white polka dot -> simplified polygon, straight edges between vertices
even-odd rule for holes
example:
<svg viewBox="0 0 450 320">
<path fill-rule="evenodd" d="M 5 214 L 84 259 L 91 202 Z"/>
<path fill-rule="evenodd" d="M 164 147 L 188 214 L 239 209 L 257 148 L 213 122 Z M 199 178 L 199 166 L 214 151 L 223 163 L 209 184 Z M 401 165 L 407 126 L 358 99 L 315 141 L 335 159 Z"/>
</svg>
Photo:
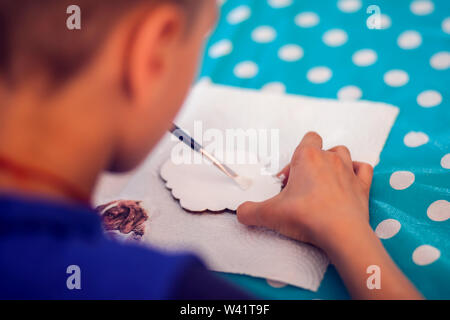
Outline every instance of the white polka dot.
<svg viewBox="0 0 450 320">
<path fill-rule="evenodd" d="M 361 9 L 362 4 L 360 0 L 339 0 L 337 6 L 338 4 L 338 8 L 343 12 L 348 13 L 352 13 L 357 11 Z"/>
<path fill-rule="evenodd" d="M 307 79 L 311 82 L 317 84 L 324 83 L 328 81 L 329 81 L 332 76 L 332 72 L 329 68 L 321 66 L 319 67 L 315 67 L 309 70 L 307 74 Z"/>
<path fill-rule="evenodd" d="M 316 13 L 312 12 L 303 12 L 298 14 L 295 18 L 295 22 L 299 27 L 308 28 L 315 26 L 319 23 L 320 19 L 318 15 Z"/>
<path fill-rule="evenodd" d="M 283 8 L 288 6 L 292 4 L 292 0 L 268 0 L 268 3 L 271 7 L 276 8 Z"/>
<path fill-rule="evenodd" d="M 273 280 L 267 279 L 266 282 L 272 287 L 277 288 L 281 288 L 287 286 L 287 284 L 285 284 L 285 283 Z"/>
<path fill-rule="evenodd" d="M 339 100 L 351 101 L 360 99 L 362 95 L 362 92 L 360 88 L 356 86 L 350 85 L 351 86 L 346 86 L 342 88 L 339 90 L 337 95 Z"/>
<path fill-rule="evenodd" d="M 430 60 L 430 64 L 434 69 L 441 70 L 445 70 L 449 68 L 450 66 L 450 52 L 438 52 L 432 56 Z"/>
<path fill-rule="evenodd" d="M 217 0 L 218 5 L 221 6 L 227 1 L 225 0 Z"/>
<path fill-rule="evenodd" d="M 399 87 L 403 86 L 409 82 L 409 74 L 402 70 L 390 70 L 384 74 L 384 82 L 388 85 L 392 87 Z"/>
<path fill-rule="evenodd" d="M 411 30 L 407 31 L 406 31 L 399 35 L 398 40 L 397 38 L 397 43 L 399 47 L 406 50 L 413 49 L 414 49 L 420 46 L 422 42 L 422 38 L 420 34 L 416 31 Z"/>
<path fill-rule="evenodd" d="M 440 105 L 442 101 L 442 95 L 438 92 L 434 90 L 426 90 L 419 94 L 417 98 L 417 103 L 421 106 L 426 108 L 433 107 Z"/>
<path fill-rule="evenodd" d="M 302 48 L 300 46 L 293 44 L 289 44 L 280 48 L 279 52 L 278 53 L 279 58 L 285 61 L 290 62 L 296 61 L 302 58 L 304 53 Z"/>
<path fill-rule="evenodd" d="M 440 163 L 443 168 L 446 169 L 450 169 L 450 153 L 447 154 L 442 157 L 442 158 Z"/>
<path fill-rule="evenodd" d="M 412 258 L 415 264 L 422 266 L 428 265 L 436 261 L 440 256 L 440 251 L 436 248 L 432 246 L 428 245 L 421 245 L 415 249 L 413 253 Z"/>
<path fill-rule="evenodd" d="M 234 73 L 238 78 L 242 78 L 246 79 L 253 78 L 257 74 L 259 70 L 257 65 L 254 62 L 250 61 L 245 61 L 236 65 L 234 69 Z"/>
<path fill-rule="evenodd" d="M 352 60 L 355 65 L 363 67 L 372 65 L 373 64 L 377 61 L 377 56 L 376 52 L 370 49 L 363 49 L 354 53 L 352 57 Z"/>
<path fill-rule="evenodd" d="M 421 146 L 429 142 L 429 136 L 422 132 L 416 132 L 412 131 L 405 135 L 404 140 L 403 140 L 405 145 L 412 148 Z"/>
<path fill-rule="evenodd" d="M 381 30 L 390 28 L 391 24 L 391 19 L 388 15 L 384 14 L 380 14 L 379 18 L 374 16 L 375 15 L 369 15 L 366 21 L 366 25 L 368 29 L 374 29 Z"/>
<path fill-rule="evenodd" d="M 394 219 L 387 219 L 381 222 L 380 222 L 376 228 L 375 233 L 380 239 L 387 239 L 391 238 L 397 234 L 401 228 L 401 226 L 400 222 Z"/>
<path fill-rule="evenodd" d="M 412 172 L 408 171 L 397 171 L 393 173 L 392 174 L 390 178 L 390 184 L 393 189 L 398 190 L 403 190 L 407 188 L 412 185 L 415 179 L 415 175 Z"/>
<path fill-rule="evenodd" d="M 380 29 L 386 29 L 390 28 L 392 23 L 391 19 L 388 15 L 384 14 L 382 14 L 380 15 L 381 23 Z"/>
<path fill-rule="evenodd" d="M 427 215 L 431 220 L 440 222 L 448 220 L 450 217 L 450 202 L 449 202 L 445 200 L 437 200 L 430 205 L 427 210 Z"/>
<path fill-rule="evenodd" d="M 232 52 L 233 46 L 230 40 L 222 40 L 212 45 L 209 50 L 209 56 L 212 58 L 218 58 L 227 55 Z"/>
<path fill-rule="evenodd" d="M 267 43 L 273 41 L 276 37 L 277 33 L 276 32 L 272 27 L 268 26 L 261 26 L 253 30 L 252 34 L 252 38 L 255 42 L 262 43 Z"/>
<path fill-rule="evenodd" d="M 341 46 L 346 43 L 348 39 L 348 35 L 347 34 L 344 30 L 338 29 L 333 29 L 324 33 L 322 39 L 325 44 L 331 47 L 336 47 Z"/>
<path fill-rule="evenodd" d="M 284 84 L 280 82 L 270 82 L 272 83 L 268 83 L 262 87 L 262 90 L 266 92 L 277 93 L 285 93 L 286 89 Z"/>
<path fill-rule="evenodd" d="M 250 17 L 251 13 L 250 7 L 243 5 L 240 6 L 232 10 L 227 16 L 227 21 L 231 24 L 237 24 L 242 22 L 246 20 Z"/>
<path fill-rule="evenodd" d="M 434 3 L 428 0 L 416 0 L 412 2 L 410 6 L 410 10 L 416 15 L 423 16 L 423 15 L 427 15 L 434 11 Z"/>
<path fill-rule="evenodd" d="M 448 17 L 444 19 L 442 23 L 442 29 L 445 33 L 450 34 L 450 17 Z"/>
</svg>

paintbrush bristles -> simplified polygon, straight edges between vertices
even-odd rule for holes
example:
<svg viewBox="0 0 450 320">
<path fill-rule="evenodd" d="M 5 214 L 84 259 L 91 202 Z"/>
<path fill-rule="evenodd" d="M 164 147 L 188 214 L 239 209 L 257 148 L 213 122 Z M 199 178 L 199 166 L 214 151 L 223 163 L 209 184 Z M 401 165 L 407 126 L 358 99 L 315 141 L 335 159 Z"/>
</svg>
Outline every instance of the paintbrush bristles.
<svg viewBox="0 0 450 320">
<path fill-rule="evenodd" d="M 239 176 L 238 176 L 234 178 L 234 181 L 238 184 L 240 188 L 244 191 L 248 190 L 251 186 L 253 182 L 252 181 L 251 179 L 245 177 Z"/>
</svg>

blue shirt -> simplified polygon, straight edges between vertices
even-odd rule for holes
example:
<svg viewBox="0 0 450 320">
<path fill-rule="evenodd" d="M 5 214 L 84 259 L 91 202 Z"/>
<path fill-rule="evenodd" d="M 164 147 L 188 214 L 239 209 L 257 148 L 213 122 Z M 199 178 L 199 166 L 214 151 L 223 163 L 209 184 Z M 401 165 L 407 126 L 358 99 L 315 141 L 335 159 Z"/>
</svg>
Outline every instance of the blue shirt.
<svg viewBox="0 0 450 320">
<path fill-rule="evenodd" d="M 90 208 L 35 199 L 28 199 L 12 196 L 0 196 L 0 299 L 248 299 L 249 297 L 214 274 L 207 271 L 199 259 L 189 254 L 169 255 L 141 246 L 116 242 L 105 237 L 102 229 L 100 217 Z M 73 288 L 74 284 L 80 284 L 80 289 Z"/>
</svg>

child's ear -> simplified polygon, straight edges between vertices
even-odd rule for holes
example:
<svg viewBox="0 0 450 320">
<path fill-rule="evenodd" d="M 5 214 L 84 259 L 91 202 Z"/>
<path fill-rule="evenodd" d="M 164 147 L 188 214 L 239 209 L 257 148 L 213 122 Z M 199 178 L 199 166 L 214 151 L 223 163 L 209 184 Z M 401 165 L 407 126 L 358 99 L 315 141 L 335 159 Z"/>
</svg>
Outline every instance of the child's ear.
<svg viewBox="0 0 450 320">
<path fill-rule="evenodd" d="M 128 43 L 124 57 L 124 81 L 130 98 L 139 105 L 148 105 L 154 93 L 162 91 L 160 89 L 174 65 L 176 57 L 176 51 L 179 50 L 179 44 L 185 32 L 185 14 L 178 6 L 168 4 L 154 7 L 142 14 L 137 16 L 134 28 L 129 35 Z"/>
</svg>

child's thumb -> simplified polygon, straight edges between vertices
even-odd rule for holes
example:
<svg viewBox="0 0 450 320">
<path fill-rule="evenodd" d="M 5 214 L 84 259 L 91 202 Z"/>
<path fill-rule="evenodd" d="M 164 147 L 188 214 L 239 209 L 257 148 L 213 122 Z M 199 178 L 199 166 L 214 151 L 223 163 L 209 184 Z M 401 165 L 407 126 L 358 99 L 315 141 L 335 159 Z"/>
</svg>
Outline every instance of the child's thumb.
<svg viewBox="0 0 450 320">
<path fill-rule="evenodd" d="M 272 206 L 272 198 L 263 202 L 246 202 L 240 205 L 237 210 L 237 217 L 239 222 L 246 225 L 253 226 L 266 226 L 267 222 L 265 218 L 267 215 L 267 213 L 271 211 L 270 209 Z"/>
</svg>

